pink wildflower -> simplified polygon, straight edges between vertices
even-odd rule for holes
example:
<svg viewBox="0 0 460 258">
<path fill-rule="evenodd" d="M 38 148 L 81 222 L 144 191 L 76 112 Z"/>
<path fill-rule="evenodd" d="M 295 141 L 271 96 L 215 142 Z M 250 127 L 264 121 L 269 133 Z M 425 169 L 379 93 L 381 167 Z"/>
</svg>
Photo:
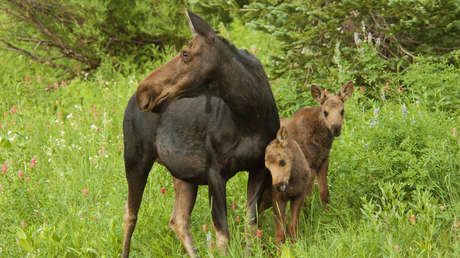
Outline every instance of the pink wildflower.
<svg viewBox="0 0 460 258">
<path fill-rule="evenodd" d="M 216 229 L 216 227 L 213 221 L 212 223 L 212 227 L 215 231 Z"/>
<path fill-rule="evenodd" d="M 97 126 L 97 130 L 96 128 L 97 132 L 100 132 L 101 129 L 98 127 Z"/>
<path fill-rule="evenodd" d="M 40 75 L 37 77 L 37 81 L 40 82 L 42 81 L 42 79 Z"/>
<path fill-rule="evenodd" d="M 457 132 L 456 128 L 453 128 L 452 130 L 452 134 L 453 136 L 457 136 Z"/>
<path fill-rule="evenodd" d="M 164 194 L 166 193 L 166 190 L 163 186 L 161 189 L 161 193 Z"/>
<path fill-rule="evenodd" d="M 25 179 L 26 181 L 30 181 L 30 177 L 26 177 Z"/>
<path fill-rule="evenodd" d="M 5 110 L 4 115 L 5 116 L 7 116 L 7 112 Z"/>
<path fill-rule="evenodd" d="M 46 128 L 47 129 L 49 130 L 50 129 L 50 125 L 47 125 Z"/>
<path fill-rule="evenodd" d="M 414 225 L 416 221 L 416 217 L 413 213 L 410 217 L 410 222 Z"/>
<path fill-rule="evenodd" d="M 18 110 L 16 106 L 14 105 L 13 105 L 10 110 L 10 113 L 14 113 Z"/>
<path fill-rule="evenodd" d="M 22 170 L 19 170 L 18 175 L 19 178 L 23 178 L 24 175 Z"/>
<path fill-rule="evenodd" d="M 253 54 L 257 54 L 258 50 L 257 48 L 254 48 L 253 52 L 255 53 Z"/>
<path fill-rule="evenodd" d="M 22 228 L 24 228 L 26 225 L 27 224 L 23 221 L 20 222 L 22 223 L 20 223 Z"/>
<path fill-rule="evenodd" d="M 97 107 L 94 103 L 93 107 L 93 111 L 96 111 Z"/>
<path fill-rule="evenodd" d="M 25 82 L 26 81 L 28 81 L 28 76 L 26 74 L 24 77 Z"/>
<path fill-rule="evenodd" d="M 38 187 L 38 184 L 36 183 L 34 183 L 34 187 Z"/>
<path fill-rule="evenodd" d="M 365 93 L 364 92 L 364 91 L 363 87 L 360 87 L 359 89 L 361 94 Z"/>
<path fill-rule="evenodd" d="M 30 121 L 29 123 L 28 121 L 26 124 L 27 127 L 30 127 L 31 125 Z"/>
<path fill-rule="evenodd" d="M 61 82 L 61 87 L 66 87 L 67 85 L 68 84 L 64 81 Z"/>
<path fill-rule="evenodd" d="M 56 89 L 59 87 L 59 83 L 55 82 L 53 86 L 54 86 L 55 90 Z"/>
<path fill-rule="evenodd" d="M 56 99 L 56 104 L 59 104 L 60 102 L 60 100 L 58 99 Z"/>
<path fill-rule="evenodd" d="M 119 146 L 118 149 L 120 152 L 124 149 L 123 148 L 122 146 Z"/>
<path fill-rule="evenodd" d="M 93 217 L 93 220 L 96 221 L 97 221 L 97 217 Z"/>
<path fill-rule="evenodd" d="M 95 112 L 94 112 L 93 116 L 94 114 L 94 119 L 97 120 L 98 118 L 98 114 L 99 113 Z"/>
<path fill-rule="evenodd" d="M 235 210 L 236 210 L 236 204 L 234 201 L 232 204 L 232 209 Z"/>
<path fill-rule="evenodd" d="M 236 216 L 235 218 L 236 222 L 240 222 L 240 216 Z"/>
<path fill-rule="evenodd" d="M 262 231 L 259 229 L 257 229 L 257 234 L 256 232 L 257 237 L 262 237 Z"/>
<path fill-rule="evenodd" d="M 61 112 L 58 112 L 57 115 L 57 119 L 60 120 L 61 116 Z"/>
<path fill-rule="evenodd" d="M 210 242 L 210 249 L 213 250 L 215 249 L 215 245 L 214 242 Z"/>
<path fill-rule="evenodd" d="M 88 193 L 88 189 L 85 188 L 83 191 L 83 195 L 84 193 L 85 197 Z"/>
<path fill-rule="evenodd" d="M 34 210 L 34 214 L 37 215 L 39 214 L 39 211 L 38 210 Z"/>
<path fill-rule="evenodd" d="M 397 252 L 399 249 L 399 245 L 394 245 L 393 249 L 394 248 Z"/>
<path fill-rule="evenodd" d="M 36 165 L 36 163 L 37 155 L 34 155 L 31 160 L 29 164 L 30 166 L 35 167 Z"/>
<path fill-rule="evenodd" d="M 8 166 L 8 162 L 6 160 L 5 163 L 1 165 L 3 175 L 4 174 L 6 174 Z"/>
<path fill-rule="evenodd" d="M 441 205 L 440 208 L 441 211 L 444 211 L 445 210 L 445 206 L 443 205 Z"/>
<path fill-rule="evenodd" d="M 95 158 L 94 157 L 92 161 L 95 165 L 97 163 L 97 159 Z"/>
<path fill-rule="evenodd" d="M 205 224 L 203 224 L 202 228 L 205 233 L 208 229 L 208 226 Z"/>
</svg>

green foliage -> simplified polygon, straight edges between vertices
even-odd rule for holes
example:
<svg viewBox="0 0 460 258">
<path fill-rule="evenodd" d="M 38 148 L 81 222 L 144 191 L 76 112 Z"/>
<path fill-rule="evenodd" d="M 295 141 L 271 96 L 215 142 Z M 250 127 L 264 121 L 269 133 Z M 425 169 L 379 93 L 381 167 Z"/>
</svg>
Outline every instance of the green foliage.
<svg viewBox="0 0 460 258">
<path fill-rule="evenodd" d="M 374 99 L 378 96 L 378 89 L 392 77 L 388 72 L 399 72 L 420 55 L 449 55 L 450 51 L 460 47 L 460 30 L 458 18 L 460 14 L 460 6 L 457 0 L 433 1 L 382 1 L 378 0 L 368 1 L 274 1 L 266 0 L 253 2 L 245 8 L 249 10 L 244 17 L 252 27 L 270 33 L 283 43 L 282 47 L 283 55 L 273 55 L 273 60 L 270 64 L 273 70 L 272 76 L 278 77 L 288 74 L 290 78 L 309 84 L 331 80 L 337 81 L 341 84 L 350 79 L 373 92 Z"/>
</svg>

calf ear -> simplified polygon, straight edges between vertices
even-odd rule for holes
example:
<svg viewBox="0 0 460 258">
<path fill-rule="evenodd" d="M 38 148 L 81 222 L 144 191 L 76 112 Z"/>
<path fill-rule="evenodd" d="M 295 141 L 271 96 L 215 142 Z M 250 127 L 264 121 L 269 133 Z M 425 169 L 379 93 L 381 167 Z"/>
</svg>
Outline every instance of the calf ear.
<svg viewBox="0 0 460 258">
<path fill-rule="evenodd" d="M 314 85 L 312 85 L 311 88 L 311 95 L 316 102 L 320 104 L 322 104 L 326 97 L 324 90 L 318 86 Z"/>
<path fill-rule="evenodd" d="M 287 146 L 288 138 L 288 134 L 287 130 L 285 126 L 283 126 L 278 130 L 277 135 L 277 139 L 283 147 L 285 147 Z"/>
<path fill-rule="evenodd" d="M 353 82 L 348 82 L 342 87 L 340 91 L 339 96 L 344 102 L 351 96 L 354 90 L 354 87 Z"/>
<path fill-rule="evenodd" d="M 194 36 L 196 35 L 200 35 L 205 37 L 210 41 L 214 42 L 216 35 L 216 33 L 206 21 L 199 16 L 187 9 L 186 10 L 186 15 L 189 26 L 191 31 Z"/>
</svg>

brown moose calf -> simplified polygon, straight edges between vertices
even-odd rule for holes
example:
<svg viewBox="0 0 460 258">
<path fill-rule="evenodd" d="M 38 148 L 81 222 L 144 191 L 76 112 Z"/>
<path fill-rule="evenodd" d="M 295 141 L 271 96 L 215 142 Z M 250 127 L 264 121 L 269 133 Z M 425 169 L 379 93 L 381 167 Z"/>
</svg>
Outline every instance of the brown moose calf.
<svg viewBox="0 0 460 258">
<path fill-rule="evenodd" d="M 338 96 L 326 92 L 318 86 L 311 86 L 311 94 L 314 100 L 320 104 L 320 106 L 312 107 L 304 107 L 300 109 L 289 119 L 281 119 L 281 125 L 286 127 L 290 139 L 295 140 L 299 145 L 314 175 L 318 177 L 318 183 L 320 196 L 325 210 L 329 201 L 329 193 L 327 181 L 327 175 L 329 163 L 329 156 L 334 138 L 340 135 L 341 131 L 341 127 L 344 119 L 344 102 L 352 95 L 354 88 L 352 83 L 348 81 L 341 89 Z M 307 195 L 311 196 L 313 180 L 306 185 Z"/>
<path fill-rule="evenodd" d="M 276 139 L 271 142 L 266 148 L 265 157 L 265 164 L 272 176 L 272 191 L 265 190 L 264 199 L 259 210 L 259 212 L 273 205 L 273 210 L 275 215 L 276 229 L 276 242 L 277 246 L 285 241 L 285 235 L 292 236 L 293 242 L 297 233 L 297 227 L 299 215 L 305 201 L 307 190 L 306 186 L 311 184 L 314 178 L 309 166 L 297 142 L 289 138 L 286 127 L 281 127 L 278 132 Z M 286 217 L 285 214 L 286 205 L 289 200 L 291 203 L 291 218 L 286 233 L 285 224 Z M 270 197 L 270 191 L 272 196 Z"/>
</svg>

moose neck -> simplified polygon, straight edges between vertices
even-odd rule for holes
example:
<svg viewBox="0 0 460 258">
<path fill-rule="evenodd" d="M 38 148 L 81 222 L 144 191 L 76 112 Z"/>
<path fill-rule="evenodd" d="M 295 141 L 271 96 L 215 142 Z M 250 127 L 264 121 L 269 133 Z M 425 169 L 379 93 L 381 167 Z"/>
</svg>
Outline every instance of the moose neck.
<svg viewBox="0 0 460 258">
<path fill-rule="evenodd" d="M 221 42 L 221 51 L 222 55 L 216 82 L 217 86 L 216 92 L 229 106 L 235 115 L 236 122 L 242 122 L 253 128 L 255 126 L 266 126 L 267 122 L 274 120 L 274 116 L 278 116 L 276 106 L 267 77 L 260 62 L 253 56 L 248 53 L 242 53 L 233 46 Z"/>
</svg>

